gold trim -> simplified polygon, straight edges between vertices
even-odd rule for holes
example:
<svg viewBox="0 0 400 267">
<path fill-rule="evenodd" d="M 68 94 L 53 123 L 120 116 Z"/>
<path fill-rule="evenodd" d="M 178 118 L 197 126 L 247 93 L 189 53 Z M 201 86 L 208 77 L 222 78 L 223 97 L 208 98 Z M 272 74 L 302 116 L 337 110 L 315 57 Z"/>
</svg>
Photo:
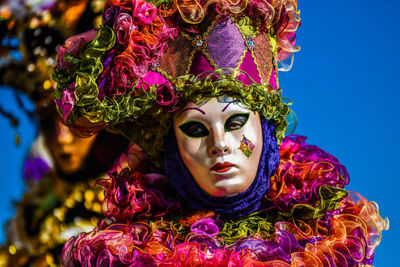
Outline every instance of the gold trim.
<svg viewBox="0 0 400 267">
<path fill-rule="evenodd" d="M 247 51 L 251 52 L 247 47 L 247 45 L 245 50 L 244 50 L 242 55 L 238 63 L 238 64 L 235 69 L 238 70 L 240 69 L 241 64 L 242 64 L 247 52 L 249 52 Z M 261 78 L 258 72 L 258 75 L 261 81 Z"/>
<path fill-rule="evenodd" d="M 161 75 L 163 76 L 168 80 L 172 82 L 173 79 L 172 76 L 171 76 L 166 72 L 159 67 L 154 71 L 157 72 Z"/>
<path fill-rule="evenodd" d="M 183 31 L 180 31 L 179 34 L 184 37 L 189 41 L 191 42 L 193 39 L 187 34 Z"/>
<path fill-rule="evenodd" d="M 241 34 L 246 46 L 246 48 L 245 52 L 249 51 L 250 52 L 256 66 L 258 73 L 258 77 L 260 78 L 261 84 L 270 83 L 271 73 L 272 75 L 272 71 L 274 68 L 275 74 L 276 85 L 278 89 L 279 88 L 279 84 L 277 68 L 275 62 L 276 57 L 277 59 L 277 53 L 272 51 L 272 48 L 270 38 L 270 34 L 268 33 L 261 32 L 259 31 L 259 27 L 253 26 L 255 25 L 248 24 L 249 26 L 254 28 L 253 33 L 253 35 L 249 37 L 251 37 L 255 39 L 263 34 L 268 34 L 268 42 L 267 44 L 269 52 L 270 50 L 272 60 L 271 64 L 271 68 L 267 74 L 266 77 L 266 82 L 263 78 L 262 71 L 260 70 L 260 66 L 256 56 L 255 55 L 255 49 L 251 49 L 247 46 L 246 41 L 248 36 L 243 33 L 239 24 L 238 25 L 239 21 L 232 19 L 232 20 L 235 24 Z M 244 53 L 243 57 L 241 58 L 240 63 L 237 67 L 238 70 L 240 66 L 243 62 L 244 56 L 245 58 L 246 53 Z M 247 15 L 246 18 L 248 18 Z"/>
<path fill-rule="evenodd" d="M 247 45 L 246 41 L 248 40 L 246 38 L 249 36 L 244 36 L 246 35 L 242 32 L 237 20 L 237 19 L 231 16 L 230 17 L 232 21 L 235 25 L 237 28 L 239 32 L 242 36 L 242 38 L 246 48 L 243 52 L 242 56 L 241 56 L 239 61 L 235 69 L 238 70 L 240 69 L 241 64 L 242 64 L 247 52 L 251 52 L 251 51 Z M 260 78 L 260 82 L 262 80 L 260 76 L 260 74 L 258 71 L 258 77 Z M 253 36 L 250 37 L 253 37 L 257 34 L 253 31 Z M 244 17 L 248 18 L 247 16 Z M 254 61 L 254 56 L 253 59 Z M 251 55 L 252 57 L 252 54 Z"/>
<path fill-rule="evenodd" d="M 219 69 L 219 66 L 216 65 L 214 61 L 205 50 L 206 49 L 203 49 L 199 51 L 206 57 L 206 58 L 209 62 L 210 64 L 214 69 L 215 70 Z"/>
<path fill-rule="evenodd" d="M 279 85 L 279 78 L 278 61 L 279 63 L 278 54 L 278 48 L 277 45 L 275 51 L 273 51 L 271 50 L 273 57 L 272 59 L 272 63 L 275 73 L 276 89 L 280 88 Z M 276 36 L 273 35 L 271 31 L 269 33 L 270 47 L 271 45 L 271 40 L 272 38 L 276 39 Z"/>
</svg>

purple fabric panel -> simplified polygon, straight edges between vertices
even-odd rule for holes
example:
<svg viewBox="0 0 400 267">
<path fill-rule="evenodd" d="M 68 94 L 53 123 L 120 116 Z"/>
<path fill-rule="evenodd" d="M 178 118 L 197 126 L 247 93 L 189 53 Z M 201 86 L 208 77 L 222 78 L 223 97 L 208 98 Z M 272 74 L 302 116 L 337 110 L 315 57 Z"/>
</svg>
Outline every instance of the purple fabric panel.
<svg viewBox="0 0 400 267">
<path fill-rule="evenodd" d="M 235 24 L 229 19 L 224 21 L 216 24 L 207 37 L 207 46 L 205 50 L 214 61 L 218 68 L 237 68 L 242 55 L 246 49 L 245 42 L 241 34 Z"/>
<path fill-rule="evenodd" d="M 214 69 L 207 60 L 204 55 L 203 55 L 199 52 L 197 52 L 194 56 L 191 67 L 189 73 L 194 75 L 197 76 L 197 75 L 207 71 L 213 71 Z"/>
<path fill-rule="evenodd" d="M 260 84 L 261 83 L 261 79 L 258 72 L 257 67 L 251 54 L 251 52 L 247 51 L 245 56 L 239 69 L 244 71 L 252 77 L 256 83 Z M 242 81 L 243 83 L 248 85 L 253 83 L 252 82 L 247 76 L 242 74 L 243 75 L 240 75 L 238 79 Z"/>
<path fill-rule="evenodd" d="M 278 144 L 275 135 L 275 127 L 268 121 L 261 117 L 263 134 L 263 148 L 257 173 L 255 180 L 246 191 L 236 195 L 227 197 L 212 197 L 202 191 L 195 181 L 186 167 L 180 155 L 174 132 L 172 126 L 170 132 L 165 141 L 165 153 L 164 166 L 165 172 L 171 183 L 182 197 L 187 201 L 187 205 L 192 209 L 205 210 L 212 210 L 219 214 L 225 218 L 236 218 L 250 214 L 258 210 L 262 199 L 269 189 L 269 178 L 275 172 L 280 160 Z"/>
</svg>

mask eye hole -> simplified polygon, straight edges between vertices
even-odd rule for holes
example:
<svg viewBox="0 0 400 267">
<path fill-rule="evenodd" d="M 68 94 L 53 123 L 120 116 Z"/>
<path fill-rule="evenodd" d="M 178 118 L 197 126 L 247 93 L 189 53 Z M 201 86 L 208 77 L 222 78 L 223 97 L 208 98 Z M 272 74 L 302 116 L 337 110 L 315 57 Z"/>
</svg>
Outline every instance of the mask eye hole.
<svg viewBox="0 0 400 267">
<path fill-rule="evenodd" d="M 198 138 L 205 137 L 209 135 L 209 132 L 205 125 L 199 122 L 195 121 L 189 121 L 179 126 L 180 130 L 186 135 L 189 137 L 194 138 Z"/>
<path fill-rule="evenodd" d="M 226 121 L 224 125 L 224 129 L 226 132 L 238 130 L 242 128 L 247 122 L 249 117 L 249 113 L 237 113 L 239 114 L 234 114 L 229 117 Z"/>
</svg>

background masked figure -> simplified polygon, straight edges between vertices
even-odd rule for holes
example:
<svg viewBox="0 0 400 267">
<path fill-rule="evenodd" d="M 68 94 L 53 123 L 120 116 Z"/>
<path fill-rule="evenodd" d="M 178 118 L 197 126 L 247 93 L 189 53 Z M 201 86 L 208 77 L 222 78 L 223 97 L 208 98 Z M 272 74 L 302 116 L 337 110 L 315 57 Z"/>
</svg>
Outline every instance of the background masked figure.
<svg viewBox="0 0 400 267">
<path fill-rule="evenodd" d="M 94 188 L 95 181 L 112 168 L 117 159 L 122 160 L 115 164 L 123 164 L 122 161 L 132 163 L 133 157 L 118 158 L 122 152 L 130 153 L 136 149 L 132 146 L 128 152 L 128 141 L 124 138 L 104 131 L 89 137 L 79 137 L 63 124 L 57 113 L 52 96 L 54 91 L 51 73 L 54 67 L 57 48 L 64 36 L 74 33 L 77 26 L 81 31 L 91 27 L 105 4 L 100 1 L 58 1 L 36 12 L 32 6 L 27 13 L 20 12 L 9 7 L 10 15 L 1 23 L 7 31 L 2 37 L 4 44 L 13 38 L 21 44 L 17 47 L 23 57 L 20 61 L 10 60 L 1 66 L 1 82 L 27 94 L 36 106 L 35 114 L 27 114 L 39 121 L 38 137 L 32 146 L 24 166 L 24 176 L 26 184 L 26 190 L 21 200 L 16 203 L 16 215 L 5 227 L 6 241 L 0 251 L 0 266 L 49 266 L 60 265 L 62 244 L 72 235 L 93 229 L 101 215 L 101 201 L 104 195 L 100 187 Z M 7 58 L 8 47 L 1 47 L 3 59 Z M 84 13 L 87 21 L 80 20 Z"/>
<path fill-rule="evenodd" d="M 9 266 L 21 266 L 33 260 L 34 267 L 60 263 L 61 247 L 71 234 L 89 230 L 96 226 L 98 219 L 101 215 L 101 201 L 104 195 L 100 187 L 95 187 L 95 181 L 113 167 L 113 164 L 121 153 L 126 151 L 128 145 L 126 141 L 112 133 L 102 132 L 89 138 L 81 138 L 74 135 L 54 114 L 54 106 L 52 106 L 53 116 L 49 118 L 40 117 L 41 123 L 47 125 L 40 128 L 43 134 L 36 140 L 26 161 L 24 171 L 27 187 L 21 201 L 17 203 L 17 214 L 7 225 L 5 229 L 7 233 L 2 255 Z"/>
<path fill-rule="evenodd" d="M 295 46 L 295 32 L 299 25 L 296 1 L 197 1 L 153 3 L 138 1 L 109 1 L 106 5 L 101 29 L 70 37 L 59 51 L 58 63 L 53 76 L 57 82 L 56 103 L 65 123 L 86 134 L 95 134 L 99 129 L 109 128 L 126 136 L 143 148 L 158 170 L 151 166 L 145 170 L 115 172 L 99 182 L 106 189 L 102 208 L 106 218 L 91 232 L 72 237 L 63 248 L 63 264 L 67 266 L 112 266 L 116 265 L 151 266 L 359 266 L 372 264 L 374 248 L 379 244 L 382 230 L 387 228 L 387 221 L 380 217 L 374 205 L 355 193 L 349 193 L 343 188 L 349 181 L 348 173 L 337 159 L 315 146 L 307 145 L 301 136 L 285 136 L 291 116 L 291 111 L 279 88 L 278 70 L 290 67 L 293 52 L 298 50 Z"/>
</svg>

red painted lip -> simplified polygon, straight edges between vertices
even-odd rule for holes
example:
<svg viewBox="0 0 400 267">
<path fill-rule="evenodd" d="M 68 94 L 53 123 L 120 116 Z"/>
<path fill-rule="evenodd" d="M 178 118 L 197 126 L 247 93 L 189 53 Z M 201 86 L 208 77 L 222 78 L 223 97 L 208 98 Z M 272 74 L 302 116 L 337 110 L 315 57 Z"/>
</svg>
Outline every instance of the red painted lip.
<svg viewBox="0 0 400 267">
<path fill-rule="evenodd" d="M 218 173 L 223 173 L 229 171 L 231 168 L 236 166 L 236 165 L 229 162 L 225 162 L 223 163 L 219 163 L 215 164 L 212 168 L 209 169 L 212 171 L 214 171 Z"/>
</svg>

